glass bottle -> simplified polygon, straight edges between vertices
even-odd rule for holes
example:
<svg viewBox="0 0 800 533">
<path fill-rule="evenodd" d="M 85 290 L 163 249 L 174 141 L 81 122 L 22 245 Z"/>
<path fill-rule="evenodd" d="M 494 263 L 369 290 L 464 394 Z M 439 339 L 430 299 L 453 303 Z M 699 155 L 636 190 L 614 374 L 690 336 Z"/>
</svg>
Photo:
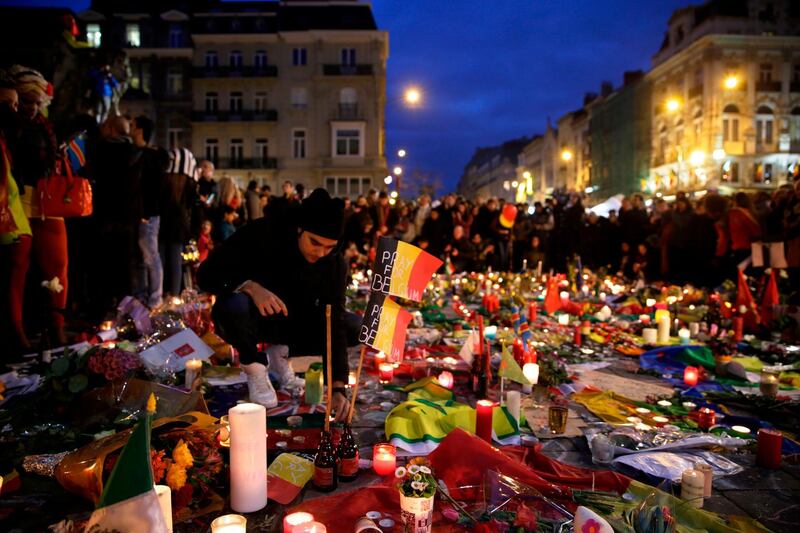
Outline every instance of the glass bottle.
<svg viewBox="0 0 800 533">
<path fill-rule="evenodd" d="M 345 424 L 337 452 L 339 462 L 338 471 L 338 476 L 341 481 L 354 481 L 358 475 L 359 469 L 359 450 L 349 424 Z"/>
<path fill-rule="evenodd" d="M 316 490 L 323 492 L 330 492 L 336 489 L 337 485 L 337 473 L 336 454 L 335 454 L 330 431 L 323 431 L 321 435 L 320 442 L 316 455 L 314 463 L 314 468 L 313 483 Z"/>
</svg>

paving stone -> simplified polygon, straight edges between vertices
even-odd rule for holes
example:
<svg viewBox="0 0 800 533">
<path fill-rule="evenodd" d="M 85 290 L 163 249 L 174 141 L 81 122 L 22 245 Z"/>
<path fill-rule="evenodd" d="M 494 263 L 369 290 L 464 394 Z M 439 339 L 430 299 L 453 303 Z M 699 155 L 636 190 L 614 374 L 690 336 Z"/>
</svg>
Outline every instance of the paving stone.
<svg viewBox="0 0 800 533">
<path fill-rule="evenodd" d="M 721 494 L 713 494 L 710 498 L 706 498 L 704 502 L 703 509 L 712 512 L 722 514 L 729 514 L 743 516 L 747 516 L 746 512 L 732 501 Z"/>
<path fill-rule="evenodd" d="M 741 491 L 725 491 L 724 495 L 751 516 L 776 533 L 795 533 L 800 530 L 800 490 L 745 490 Z"/>
<path fill-rule="evenodd" d="M 747 468 L 742 472 L 736 475 L 714 478 L 714 488 L 721 491 L 730 490 L 780 490 L 793 489 L 800 490 L 800 479 L 788 473 L 781 470 L 771 470 L 758 467 Z"/>
</svg>

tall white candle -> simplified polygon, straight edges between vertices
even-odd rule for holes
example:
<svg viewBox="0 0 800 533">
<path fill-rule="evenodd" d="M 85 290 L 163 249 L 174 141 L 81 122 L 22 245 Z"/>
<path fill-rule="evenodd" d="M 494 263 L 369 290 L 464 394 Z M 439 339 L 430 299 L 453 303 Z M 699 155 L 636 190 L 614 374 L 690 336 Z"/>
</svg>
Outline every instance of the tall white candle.
<svg viewBox="0 0 800 533">
<path fill-rule="evenodd" d="M 679 339 L 680 339 L 680 343 L 684 345 L 688 345 L 690 342 L 690 330 L 686 328 L 681 328 L 678 333 Z"/>
<path fill-rule="evenodd" d="M 689 328 L 690 336 L 694 338 L 695 337 L 699 334 L 700 328 L 700 324 L 697 322 L 690 322 L 689 324 Z"/>
<path fill-rule="evenodd" d="M 521 396 L 519 391 L 509 390 L 506 394 L 506 406 L 510 414 L 519 425 L 520 414 L 521 412 Z"/>
<path fill-rule="evenodd" d="M 192 389 L 193 384 L 194 382 L 200 374 L 202 367 L 202 361 L 198 359 L 191 359 L 186 362 L 185 377 L 185 388 Z"/>
<path fill-rule="evenodd" d="M 670 337 L 670 320 L 667 316 L 658 321 L 657 342 L 660 344 L 668 344 Z"/>
<path fill-rule="evenodd" d="M 171 533 L 173 529 L 171 497 L 171 489 L 165 485 L 155 485 L 155 489 L 162 512 L 164 516 L 167 527 L 167 531 Z"/>
<path fill-rule="evenodd" d="M 267 459 L 266 426 L 266 409 L 261 405 L 250 403 L 243 403 L 229 409 L 230 437 L 230 494 L 231 508 L 236 511 L 246 513 L 258 511 L 267 505 Z"/>
<path fill-rule="evenodd" d="M 539 372 L 539 365 L 536 363 L 525 363 L 522 370 L 524 375 L 532 385 L 538 384 Z"/>
<path fill-rule="evenodd" d="M 657 338 L 658 330 L 655 328 L 644 328 L 642 331 L 643 340 L 644 344 L 653 345 L 657 343 Z"/>
<path fill-rule="evenodd" d="M 703 473 L 697 471 L 693 469 L 687 469 L 682 473 L 681 482 L 681 490 L 680 497 L 687 502 L 688 505 L 697 508 L 702 508 L 703 504 L 704 488 L 705 481 Z"/>
</svg>

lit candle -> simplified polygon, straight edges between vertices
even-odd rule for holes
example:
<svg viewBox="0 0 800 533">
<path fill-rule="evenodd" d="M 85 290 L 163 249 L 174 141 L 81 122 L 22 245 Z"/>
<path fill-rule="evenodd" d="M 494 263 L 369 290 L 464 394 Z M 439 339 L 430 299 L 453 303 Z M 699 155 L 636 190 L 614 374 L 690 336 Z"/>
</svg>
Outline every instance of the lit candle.
<svg viewBox="0 0 800 533">
<path fill-rule="evenodd" d="M 782 435 L 779 431 L 762 427 L 758 432 L 757 464 L 763 467 L 774 469 L 780 468 L 781 458 Z"/>
<path fill-rule="evenodd" d="M 454 382 L 454 377 L 452 373 L 448 371 L 444 371 L 439 374 L 438 379 L 439 384 L 448 389 L 452 389 Z"/>
<path fill-rule="evenodd" d="M 689 328 L 690 336 L 694 338 L 695 337 L 699 334 L 700 328 L 700 324 L 697 322 L 690 322 L 689 324 Z"/>
<path fill-rule="evenodd" d="M 515 421 L 518 426 L 521 412 L 521 396 L 519 391 L 509 390 L 506 394 L 506 406 L 508 411 L 510 415 Z"/>
<path fill-rule="evenodd" d="M 605 302 L 607 296 L 605 292 L 600 292 L 599 295 L 599 299 L 601 302 Z"/>
<path fill-rule="evenodd" d="M 643 415 L 648 415 L 652 412 L 649 409 L 641 407 L 635 409 L 636 412 Z"/>
<path fill-rule="evenodd" d="M 484 334 L 485 338 L 491 341 L 495 339 L 497 332 L 497 326 L 493 325 L 491 326 L 487 326 L 484 330 Z"/>
<path fill-rule="evenodd" d="M 535 385 L 538 383 L 539 371 L 539 365 L 536 363 L 530 362 L 524 364 L 522 369 L 524 375 L 528 380 L 531 385 Z"/>
<path fill-rule="evenodd" d="M 561 291 L 560 294 L 560 298 L 562 305 L 566 305 L 569 301 L 569 293 L 566 291 Z"/>
<path fill-rule="evenodd" d="M 697 367 L 691 366 L 687 366 L 684 371 L 684 383 L 691 387 L 697 385 L 699 376 L 699 372 Z"/>
<path fill-rule="evenodd" d="M 651 322 L 651 318 L 650 315 L 646 314 L 643 314 L 639 316 L 639 319 L 642 324 L 648 324 Z"/>
<path fill-rule="evenodd" d="M 589 294 L 590 290 L 589 286 L 584 284 L 583 286 L 582 284 L 581 290 L 582 292 L 584 297 L 587 297 Z"/>
<path fill-rule="evenodd" d="M 668 400 L 659 400 L 657 403 L 660 407 L 667 408 L 671 407 L 673 403 Z"/>
<path fill-rule="evenodd" d="M 386 362 L 386 354 L 383 352 L 379 352 L 374 355 L 374 359 L 375 369 L 378 370 L 380 369 L 380 365 Z"/>
<path fill-rule="evenodd" d="M 731 429 L 734 433 L 739 434 L 736 436 L 746 436 L 750 434 L 750 429 L 747 427 L 739 425 L 735 425 L 731 427 Z"/>
<path fill-rule="evenodd" d="M 356 382 L 356 376 L 354 372 L 349 372 L 348 377 L 348 386 L 351 387 L 355 386 Z"/>
<path fill-rule="evenodd" d="M 195 381 L 200 374 L 202 369 L 202 361 L 198 359 L 191 359 L 186 361 L 185 380 L 185 388 L 192 389 Z"/>
<path fill-rule="evenodd" d="M 319 522 L 314 521 L 308 523 L 302 524 L 293 528 L 291 533 L 326 533 L 327 531 L 326 526 Z"/>
<path fill-rule="evenodd" d="M 251 403 L 242 403 L 229 409 L 230 435 L 230 505 L 233 510 L 244 513 L 255 512 L 267 505 L 267 456 L 266 433 L 266 410 L 264 406 Z"/>
<path fill-rule="evenodd" d="M 235 514 L 231 514 L 217 517 L 211 524 L 211 533 L 246 533 L 246 518 L 243 516 Z"/>
<path fill-rule="evenodd" d="M 373 449 L 373 470 L 379 475 L 384 476 L 394 474 L 396 467 L 396 447 L 390 444 L 382 443 L 384 444 L 376 444 Z"/>
<path fill-rule="evenodd" d="M 492 438 L 492 421 L 494 409 L 494 402 L 484 399 L 478 401 L 476 405 L 476 435 L 480 438 L 491 444 Z"/>
<path fill-rule="evenodd" d="M 172 532 L 173 527 L 171 499 L 171 489 L 165 485 L 155 485 L 155 490 L 162 513 L 164 516 L 168 532 Z"/>
<path fill-rule="evenodd" d="M 565 326 L 569 324 L 569 315 L 567 314 L 560 314 L 558 317 L 558 323 L 561 325 Z"/>
<path fill-rule="evenodd" d="M 524 359 L 525 354 L 522 341 L 520 338 L 516 338 L 512 345 L 512 353 L 514 358 L 518 361 Z"/>
<path fill-rule="evenodd" d="M 685 500 L 690 506 L 697 508 L 702 508 L 703 503 L 704 485 L 704 478 L 703 474 L 693 469 L 687 469 L 682 473 L 681 482 L 681 499 Z"/>
<path fill-rule="evenodd" d="M 648 298 L 646 301 L 646 306 L 647 308 L 651 308 L 656 305 L 656 300 L 651 298 Z"/>
<path fill-rule="evenodd" d="M 379 365 L 379 378 L 382 383 L 388 383 L 392 381 L 393 377 L 393 372 L 394 368 L 392 364 L 387 363 L 383 363 Z"/>
<path fill-rule="evenodd" d="M 777 396 L 779 389 L 779 374 L 775 371 L 765 367 L 761 372 L 759 389 L 763 396 L 771 398 L 775 398 Z"/>
<path fill-rule="evenodd" d="M 668 344 L 670 336 L 670 322 L 669 318 L 662 318 L 661 320 L 657 320 L 657 340 L 659 344 Z"/>
<path fill-rule="evenodd" d="M 658 335 L 658 330 L 655 328 L 644 328 L 642 331 L 643 343 L 647 345 L 654 345 L 657 343 Z"/>
<path fill-rule="evenodd" d="M 682 405 L 685 409 L 689 411 L 693 411 L 697 406 L 694 402 L 687 401 L 682 403 Z"/>
<path fill-rule="evenodd" d="M 314 522 L 314 517 L 312 514 L 305 512 L 295 512 L 285 516 L 283 522 L 283 531 L 286 533 L 292 533 L 296 530 L 294 528 L 301 525 Z"/>
<path fill-rule="evenodd" d="M 665 417 L 661 416 L 654 416 L 652 419 L 654 423 L 655 423 L 657 427 L 662 427 L 668 423 L 669 419 Z"/>
<path fill-rule="evenodd" d="M 690 333 L 689 329 L 685 328 L 681 328 L 678 333 L 679 338 L 682 345 L 688 345 L 690 342 Z"/>
<path fill-rule="evenodd" d="M 740 316 L 732 318 L 733 332 L 733 341 L 737 342 L 741 341 L 743 337 L 744 318 Z"/>
<path fill-rule="evenodd" d="M 531 302 L 529 303 L 528 312 L 528 320 L 529 324 L 533 323 L 537 318 L 538 312 L 538 306 L 536 302 Z"/>
<path fill-rule="evenodd" d="M 716 424 L 716 412 L 710 408 L 704 407 L 697 411 L 697 423 L 699 428 L 704 431 L 707 431 Z"/>
</svg>

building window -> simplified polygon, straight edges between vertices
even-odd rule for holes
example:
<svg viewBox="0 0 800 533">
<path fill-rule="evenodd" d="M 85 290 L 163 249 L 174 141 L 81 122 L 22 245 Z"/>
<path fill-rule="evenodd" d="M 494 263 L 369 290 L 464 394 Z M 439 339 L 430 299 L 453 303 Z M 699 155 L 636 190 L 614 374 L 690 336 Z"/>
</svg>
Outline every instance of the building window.
<svg viewBox="0 0 800 533">
<path fill-rule="evenodd" d="M 229 102 L 230 106 L 229 107 L 231 114 L 241 114 L 243 109 L 243 96 L 242 92 L 236 91 L 230 93 L 230 97 Z"/>
<path fill-rule="evenodd" d="M 772 180 L 773 167 L 772 163 L 765 163 L 764 166 L 763 178 L 765 183 L 770 183 Z"/>
<path fill-rule="evenodd" d="M 268 162 L 269 156 L 269 148 L 268 139 L 264 138 L 256 138 L 254 146 L 254 155 L 261 167 L 265 168 Z"/>
<path fill-rule="evenodd" d="M 306 159 L 306 129 L 296 129 L 292 131 L 292 148 L 293 158 L 298 159 Z"/>
<path fill-rule="evenodd" d="M 101 47 L 102 40 L 102 36 L 101 29 L 99 24 L 87 24 L 86 31 L 87 37 L 87 41 L 90 47 L 97 48 Z"/>
<path fill-rule="evenodd" d="M 307 48 L 293 48 L 292 61 L 293 66 L 303 66 L 307 65 Z"/>
<path fill-rule="evenodd" d="M 358 129 L 337 129 L 335 132 L 335 156 L 358 156 L 362 155 L 361 150 L 361 131 Z"/>
<path fill-rule="evenodd" d="M 738 119 L 739 110 L 737 106 L 730 104 L 723 109 L 723 120 L 722 124 L 723 128 L 723 142 L 739 142 L 739 117 Z"/>
<path fill-rule="evenodd" d="M 339 119 L 355 119 L 357 115 L 358 102 L 357 93 L 355 89 L 351 87 L 346 87 L 341 89 L 339 99 Z"/>
<path fill-rule="evenodd" d="M 773 132 L 774 118 L 772 114 L 772 110 L 766 106 L 761 106 L 757 109 L 756 120 L 756 143 L 762 145 L 771 145 L 773 142 Z"/>
<path fill-rule="evenodd" d="M 205 97 L 205 112 L 208 114 L 214 114 L 218 112 L 218 92 L 206 92 Z"/>
<path fill-rule="evenodd" d="M 243 139 L 231 139 L 230 144 L 229 157 L 230 155 L 230 168 L 240 168 L 243 164 Z"/>
<path fill-rule="evenodd" d="M 266 68 L 268 64 L 268 59 L 267 52 L 263 50 L 255 51 L 254 58 L 254 66 L 261 69 Z"/>
<path fill-rule="evenodd" d="M 181 70 L 177 68 L 169 68 L 167 72 L 167 90 L 168 94 L 173 95 L 180 95 L 183 91 L 183 76 Z"/>
<path fill-rule="evenodd" d="M 730 160 L 726 160 L 722 165 L 721 172 L 722 170 L 722 180 L 728 182 L 734 182 L 734 183 L 739 181 L 739 163 Z"/>
<path fill-rule="evenodd" d="M 210 138 L 205 140 L 205 159 L 210 161 L 215 165 L 213 166 L 218 166 L 219 155 L 218 140 L 213 138 Z"/>
<path fill-rule="evenodd" d="M 256 92 L 254 96 L 253 109 L 256 113 L 262 113 L 266 111 L 268 106 L 267 93 L 262 91 Z"/>
<path fill-rule="evenodd" d="M 356 52 L 355 48 L 341 48 L 341 66 L 356 66 Z"/>
<path fill-rule="evenodd" d="M 184 33 L 182 28 L 178 25 L 174 25 L 170 27 L 169 36 L 169 48 L 180 48 L 184 46 Z"/>
<path fill-rule="evenodd" d="M 295 87 L 291 89 L 291 104 L 293 108 L 307 108 L 307 92 L 306 88 L 299 87 Z"/>
<path fill-rule="evenodd" d="M 183 148 L 183 138 L 184 130 L 180 128 L 168 128 L 167 133 L 168 149 Z"/>
<path fill-rule="evenodd" d="M 800 83 L 800 63 L 798 63 L 793 65 L 792 78 L 792 82 L 795 83 Z"/>
<path fill-rule="evenodd" d="M 234 50 L 230 52 L 229 59 L 229 66 L 233 69 L 241 69 L 243 61 L 242 60 L 242 52 L 238 50 Z"/>
<path fill-rule="evenodd" d="M 206 68 L 214 68 L 218 67 L 218 52 L 214 50 L 210 50 L 205 53 L 205 60 L 204 58 Z"/>
<path fill-rule="evenodd" d="M 347 197 L 354 198 L 360 195 L 367 193 L 371 187 L 371 178 L 365 177 L 333 177 L 329 176 L 325 178 L 325 187 L 331 196 L 338 197 Z"/>
<path fill-rule="evenodd" d="M 772 73 L 773 67 L 771 63 L 763 63 L 759 65 L 759 81 L 764 82 L 772 82 Z"/>
<path fill-rule="evenodd" d="M 128 47 L 141 47 L 141 40 L 140 29 L 138 24 L 126 24 L 126 41 Z"/>
</svg>

